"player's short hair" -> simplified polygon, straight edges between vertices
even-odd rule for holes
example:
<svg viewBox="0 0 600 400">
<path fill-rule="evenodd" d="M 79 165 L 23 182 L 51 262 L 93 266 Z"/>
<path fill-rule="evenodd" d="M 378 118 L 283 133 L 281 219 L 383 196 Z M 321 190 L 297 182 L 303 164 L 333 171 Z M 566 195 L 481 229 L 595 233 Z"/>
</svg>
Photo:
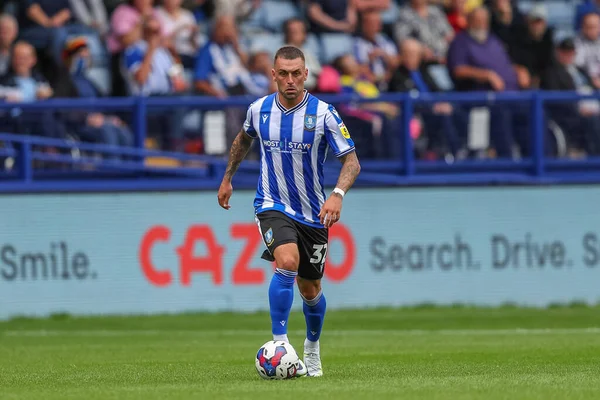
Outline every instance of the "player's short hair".
<svg viewBox="0 0 600 400">
<path fill-rule="evenodd" d="M 280 58 L 288 60 L 293 60 L 299 58 L 305 63 L 305 58 L 303 52 L 295 46 L 284 46 L 279 49 L 275 54 L 274 61 Z"/>
</svg>

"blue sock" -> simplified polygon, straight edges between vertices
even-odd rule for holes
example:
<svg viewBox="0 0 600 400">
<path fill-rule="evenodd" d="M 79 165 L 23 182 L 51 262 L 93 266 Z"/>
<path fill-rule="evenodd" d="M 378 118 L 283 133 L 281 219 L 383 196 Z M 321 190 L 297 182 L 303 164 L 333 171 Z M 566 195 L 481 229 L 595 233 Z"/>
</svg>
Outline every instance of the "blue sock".
<svg viewBox="0 0 600 400">
<path fill-rule="evenodd" d="M 307 329 L 307 339 L 312 342 L 316 342 L 319 340 L 322 329 L 326 308 L 326 300 L 322 290 L 314 299 L 310 300 L 304 299 L 303 310 L 305 317 Z"/>
<path fill-rule="evenodd" d="M 287 335 L 287 330 L 288 320 L 293 300 L 293 286 L 297 273 L 292 271 L 285 270 L 277 268 L 272 278 L 269 289 L 269 297 L 270 313 L 272 324 L 272 335 Z"/>
</svg>

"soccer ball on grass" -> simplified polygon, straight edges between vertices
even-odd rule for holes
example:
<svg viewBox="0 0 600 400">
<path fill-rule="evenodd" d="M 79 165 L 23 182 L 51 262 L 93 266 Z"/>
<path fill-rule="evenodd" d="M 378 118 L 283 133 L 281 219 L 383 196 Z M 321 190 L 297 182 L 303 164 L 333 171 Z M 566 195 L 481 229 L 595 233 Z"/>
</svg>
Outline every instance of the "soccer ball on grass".
<svg viewBox="0 0 600 400">
<path fill-rule="evenodd" d="M 294 348 L 289 343 L 282 341 L 269 341 L 260 347 L 256 355 L 255 364 L 258 374 L 264 379 L 277 379 L 281 380 L 295 377 L 299 363 L 299 358 Z"/>
</svg>

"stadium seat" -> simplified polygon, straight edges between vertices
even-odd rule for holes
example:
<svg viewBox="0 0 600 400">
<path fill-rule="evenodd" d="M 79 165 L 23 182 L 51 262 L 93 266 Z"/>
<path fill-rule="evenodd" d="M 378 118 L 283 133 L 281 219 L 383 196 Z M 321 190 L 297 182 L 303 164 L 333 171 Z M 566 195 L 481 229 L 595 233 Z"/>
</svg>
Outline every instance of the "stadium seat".
<svg viewBox="0 0 600 400">
<path fill-rule="evenodd" d="M 519 9 L 525 16 L 529 10 L 538 4 L 542 4 L 546 9 L 548 17 L 548 25 L 555 27 L 561 27 L 572 26 L 575 16 L 575 2 L 560 0 L 552 0 L 539 3 L 532 1 L 523 1 L 519 3 Z"/>
<path fill-rule="evenodd" d="M 252 37 L 248 47 L 249 52 L 252 53 L 260 51 L 265 51 L 269 52 L 273 57 L 276 50 L 280 48 L 283 44 L 283 34 L 262 33 L 264 34 L 256 34 Z"/>
<path fill-rule="evenodd" d="M 264 0 L 261 7 L 265 10 L 263 17 L 262 26 L 267 29 L 274 32 L 281 32 L 283 24 L 287 19 L 300 16 L 300 13 L 297 7 L 290 1 L 280 0 L 276 1 L 272 0 Z"/>
<path fill-rule="evenodd" d="M 321 34 L 321 59 L 323 64 L 330 64 L 338 57 L 345 54 L 351 54 L 353 49 L 353 39 L 350 35 L 342 34 Z"/>
</svg>

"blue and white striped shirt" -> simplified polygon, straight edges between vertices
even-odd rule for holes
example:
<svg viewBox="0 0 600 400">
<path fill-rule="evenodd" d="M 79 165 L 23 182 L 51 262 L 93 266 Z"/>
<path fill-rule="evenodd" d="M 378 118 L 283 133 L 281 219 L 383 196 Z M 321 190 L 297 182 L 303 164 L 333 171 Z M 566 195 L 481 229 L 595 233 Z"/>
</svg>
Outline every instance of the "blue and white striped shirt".
<svg viewBox="0 0 600 400">
<path fill-rule="evenodd" d="M 260 174 L 254 206 L 257 214 L 267 210 L 277 210 L 300 222 L 310 226 L 322 228 L 318 215 L 325 200 L 323 164 L 330 147 L 337 157 L 341 157 L 355 150 L 354 143 L 335 108 L 305 91 L 303 101 L 291 109 L 286 109 L 279 101 L 277 93 L 261 98 L 249 106 L 243 129 L 250 137 L 260 139 L 261 159 Z"/>
</svg>

